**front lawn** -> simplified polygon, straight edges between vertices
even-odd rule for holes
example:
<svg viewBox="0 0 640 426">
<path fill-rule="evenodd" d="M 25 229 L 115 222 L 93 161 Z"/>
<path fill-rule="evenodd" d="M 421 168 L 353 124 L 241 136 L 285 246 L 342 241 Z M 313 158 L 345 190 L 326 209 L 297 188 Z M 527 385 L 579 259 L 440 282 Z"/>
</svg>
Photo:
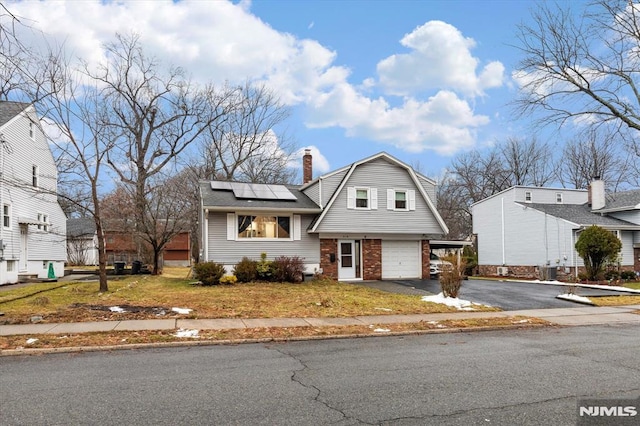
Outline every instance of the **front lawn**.
<svg viewBox="0 0 640 426">
<path fill-rule="evenodd" d="M 305 282 L 300 284 L 272 283 L 258 283 L 214 286 L 208 287 L 193 285 L 194 280 L 187 278 L 187 269 L 167 268 L 162 276 L 139 275 L 114 278 L 109 281 L 109 293 L 98 293 L 98 282 L 78 282 L 38 284 L 0 293 L 0 311 L 5 313 L 0 319 L 0 323 L 28 323 L 35 317 L 42 317 L 42 322 L 68 322 L 181 317 L 186 318 L 264 318 L 287 317 L 342 317 L 364 315 L 404 314 L 456 312 L 455 308 L 421 301 L 420 296 L 409 296 L 389 293 L 359 285 L 340 283 L 326 280 Z M 188 314 L 172 312 L 173 307 L 192 310 Z M 477 310 L 495 311 L 495 308 L 478 306 Z M 111 312 L 119 306 L 124 312 Z"/>
</svg>

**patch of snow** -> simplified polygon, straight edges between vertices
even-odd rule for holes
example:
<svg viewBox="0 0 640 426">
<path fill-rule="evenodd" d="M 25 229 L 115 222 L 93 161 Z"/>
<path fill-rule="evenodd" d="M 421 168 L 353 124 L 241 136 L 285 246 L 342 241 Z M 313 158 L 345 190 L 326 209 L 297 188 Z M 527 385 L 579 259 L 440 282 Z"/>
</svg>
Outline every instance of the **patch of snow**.
<svg viewBox="0 0 640 426">
<path fill-rule="evenodd" d="M 473 305 L 480 306 L 480 304 L 475 303 L 457 298 L 445 297 L 442 292 L 438 294 L 431 296 L 423 296 L 421 300 L 427 302 L 438 303 L 457 308 L 459 310 L 470 311 L 474 311 Z"/>
<path fill-rule="evenodd" d="M 127 311 L 122 308 L 121 308 L 118 306 L 112 306 L 114 307 L 110 307 L 109 309 L 111 312 L 124 313 Z"/>
<path fill-rule="evenodd" d="M 199 330 L 191 330 L 179 329 L 174 335 L 175 337 L 186 338 L 199 338 Z"/>
<path fill-rule="evenodd" d="M 29 338 L 28 340 L 27 338 L 26 344 L 32 344 L 38 341 L 38 339 L 36 338 Z"/>
<path fill-rule="evenodd" d="M 433 325 L 437 325 L 438 323 L 438 321 L 428 321 L 429 324 Z"/>
<path fill-rule="evenodd" d="M 393 310 L 389 308 L 385 308 L 377 307 L 373 309 L 378 310 L 380 310 L 388 312 L 394 311 Z"/>
<path fill-rule="evenodd" d="M 388 329 L 381 328 L 377 328 L 373 330 L 375 331 L 373 332 L 389 332 L 392 330 Z"/>
<path fill-rule="evenodd" d="M 189 314 L 192 310 L 193 309 L 186 308 L 182 308 L 174 307 L 170 310 L 179 314 Z"/>
<path fill-rule="evenodd" d="M 589 298 L 568 293 L 563 294 L 559 295 L 556 297 L 562 299 L 566 300 L 573 301 L 590 304 L 593 304 L 591 300 Z"/>
<path fill-rule="evenodd" d="M 528 319 L 524 319 L 522 320 L 517 321 L 513 321 L 511 322 L 515 324 L 528 323 L 529 321 Z"/>
</svg>

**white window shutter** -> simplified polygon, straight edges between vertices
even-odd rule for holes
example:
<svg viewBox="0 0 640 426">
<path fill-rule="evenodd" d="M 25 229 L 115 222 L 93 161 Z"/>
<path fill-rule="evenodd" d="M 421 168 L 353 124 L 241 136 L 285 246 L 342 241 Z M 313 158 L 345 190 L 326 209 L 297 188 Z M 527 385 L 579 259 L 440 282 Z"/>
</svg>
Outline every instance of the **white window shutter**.
<svg viewBox="0 0 640 426">
<path fill-rule="evenodd" d="M 395 204 L 395 191 L 392 189 L 387 189 L 387 210 L 394 210 Z"/>
<path fill-rule="evenodd" d="M 347 190 L 347 209 L 355 209 L 355 207 L 356 191 L 354 187 L 348 187 Z"/>
<path fill-rule="evenodd" d="M 236 238 L 236 225 L 235 214 L 233 213 L 228 213 L 227 216 L 227 240 L 235 240 Z"/>
<path fill-rule="evenodd" d="M 296 240 L 301 240 L 301 216 L 299 215 L 294 215 L 293 218 L 293 239 Z"/>
<path fill-rule="evenodd" d="M 414 211 L 416 208 L 416 203 L 415 190 L 409 190 L 408 193 L 408 198 L 409 210 Z"/>
<path fill-rule="evenodd" d="M 370 191 L 371 205 L 371 209 L 373 210 L 377 210 L 378 206 L 378 197 L 377 188 L 371 188 Z"/>
</svg>

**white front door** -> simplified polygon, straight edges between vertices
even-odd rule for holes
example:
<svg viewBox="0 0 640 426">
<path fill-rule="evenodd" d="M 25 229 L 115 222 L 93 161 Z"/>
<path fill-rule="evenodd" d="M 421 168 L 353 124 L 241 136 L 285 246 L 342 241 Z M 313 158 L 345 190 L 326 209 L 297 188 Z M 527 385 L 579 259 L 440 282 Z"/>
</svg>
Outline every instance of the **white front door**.
<svg viewBox="0 0 640 426">
<path fill-rule="evenodd" d="M 338 240 L 338 279 L 352 279 L 356 278 L 356 259 L 355 240 Z"/>
<path fill-rule="evenodd" d="M 20 225 L 20 252 L 19 267 L 19 271 L 22 272 L 27 271 L 28 265 L 28 252 L 27 248 L 28 238 L 28 229 L 26 225 Z"/>
</svg>

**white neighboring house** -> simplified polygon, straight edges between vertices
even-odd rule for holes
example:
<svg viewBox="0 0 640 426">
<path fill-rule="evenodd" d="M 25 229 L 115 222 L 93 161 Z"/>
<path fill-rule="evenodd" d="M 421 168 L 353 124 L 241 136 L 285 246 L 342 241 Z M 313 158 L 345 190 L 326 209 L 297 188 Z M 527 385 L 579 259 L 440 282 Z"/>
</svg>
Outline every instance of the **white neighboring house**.
<svg viewBox="0 0 640 426">
<path fill-rule="evenodd" d="M 57 200 L 57 168 L 33 105 L 24 103 L 0 101 L 0 202 L 2 217 L 0 229 L 0 285 L 14 283 L 22 279 L 35 277 L 44 279 L 63 276 L 66 257 L 66 217 Z"/>
<path fill-rule="evenodd" d="M 71 265 L 98 265 L 98 242 L 95 222 L 93 218 L 69 218 L 67 221 L 67 263 Z"/>
<path fill-rule="evenodd" d="M 576 276 L 584 265 L 575 248 L 575 244 L 583 230 L 592 225 L 597 225 L 612 232 L 621 240 L 620 267 L 624 270 L 640 270 L 640 189 L 606 194 L 604 182 L 598 179 L 591 183 L 589 190 L 515 186 L 472 204 L 473 230 L 477 237 L 479 272 L 483 275 L 494 275 L 539 277 L 540 268 L 549 268 L 553 274 Z"/>
</svg>

